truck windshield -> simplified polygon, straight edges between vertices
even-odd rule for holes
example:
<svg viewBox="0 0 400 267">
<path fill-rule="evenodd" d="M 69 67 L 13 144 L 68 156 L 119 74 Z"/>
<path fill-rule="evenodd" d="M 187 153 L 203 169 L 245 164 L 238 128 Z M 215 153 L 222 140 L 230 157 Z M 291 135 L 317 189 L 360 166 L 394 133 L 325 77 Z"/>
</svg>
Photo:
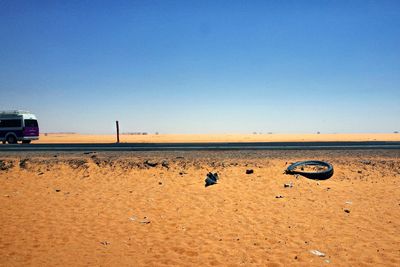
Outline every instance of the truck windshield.
<svg viewBox="0 0 400 267">
<path fill-rule="evenodd" d="M 37 120 L 28 119 L 24 120 L 25 123 L 25 127 L 38 127 L 38 125 Z"/>
</svg>

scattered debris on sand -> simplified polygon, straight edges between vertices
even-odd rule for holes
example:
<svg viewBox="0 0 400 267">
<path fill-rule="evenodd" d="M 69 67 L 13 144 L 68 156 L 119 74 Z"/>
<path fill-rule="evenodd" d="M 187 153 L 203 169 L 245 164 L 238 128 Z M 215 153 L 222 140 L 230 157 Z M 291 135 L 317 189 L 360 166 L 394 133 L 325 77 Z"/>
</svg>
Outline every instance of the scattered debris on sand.
<svg viewBox="0 0 400 267">
<path fill-rule="evenodd" d="M 2 255 L 13 255 L 3 259 L 5 265 L 29 265 L 33 258 L 25 257 L 28 253 L 36 256 L 43 265 L 52 265 L 54 258 L 50 252 L 66 252 L 62 265 L 78 266 L 82 258 L 87 263 L 98 263 L 99 252 L 103 252 L 105 262 L 121 265 L 134 261 L 139 266 L 160 265 L 161 261 L 173 266 L 189 263 L 194 266 L 210 265 L 275 265 L 290 266 L 295 263 L 306 265 L 326 265 L 366 263 L 375 266 L 398 265 L 397 250 L 393 249 L 394 236 L 400 235 L 396 224 L 396 213 L 400 207 L 399 194 L 400 162 L 399 151 L 331 151 L 269 151 L 245 152 L 241 151 L 155 152 L 105 152 L 83 155 L 85 151 L 71 152 L 55 152 L 3 153 L 0 158 L 0 198 L 5 203 L 1 207 L 2 221 Z M 283 175 L 283 163 L 301 160 L 305 158 L 321 158 L 333 163 L 337 171 L 333 179 L 317 182 L 300 176 L 299 181 L 292 176 Z M 205 249 L 232 252 L 232 247 L 241 253 L 215 253 L 213 259 L 201 257 Z M 362 232 L 362 238 L 342 238 L 360 235 L 360 229 L 369 229 Z M 74 251 L 64 250 L 66 243 L 74 247 Z M 316 171 L 312 165 L 302 171 Z M 372 160 L 371 164 L 361 163 L 362 159 Z M 130 253 L 128 258 L 121 257 L 121 252 Z M 251 168 L 255 174 L 245 174 Z M 221 184 L 215 187 L 203 188 L 207 186 Z"/>
<path fill-rule="evenodd" d="M 10 169 L 13 168 L 14 164 L 12 161 L 10 161 L 0 160 L 0 169 L 1 171 L 5 171 Z"/>
</svg>

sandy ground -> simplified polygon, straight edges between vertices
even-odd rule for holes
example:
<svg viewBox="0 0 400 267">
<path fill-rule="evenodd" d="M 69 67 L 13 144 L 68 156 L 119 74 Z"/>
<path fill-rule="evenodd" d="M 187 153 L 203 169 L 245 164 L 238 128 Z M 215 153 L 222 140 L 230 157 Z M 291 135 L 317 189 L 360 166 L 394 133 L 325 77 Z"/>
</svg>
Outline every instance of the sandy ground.
<svg viewBox="0 0 400 267">
<path fill-rule="evenodd" d="M 120 135 L 120 142 L 152 143 L 195 142 L 282 142 L 305 141 L 400 141 L 400 134 L 370 134 L 366 133 L 364 134 L 250 134 L 246 135 L 236 134 L 181 134 L 139 135 Z M 112 143 L 116 142 L 116 135 L 100 135 L 78 134 L 41 134 L 39 140 L 33 143 Z"/>
<path fill-rule="evenodd" d="M 0 208 L 0 266 L 292 266 L 400 266 L 400 150 L 385 151 L 295 151 L 243 152 L 162 152 L 88 153 L 56 154 L 52 153 L 0 154 L 0 197 L 2 201 Z M 316 181 L 282 174 L 288 163 L 307 159 L 327 160 L 334 165 L 335 173 L 328 181 Z M 219 173 L 220 183 L 204 188 L 204 180 L 208 169 Z M 313 255 L 311 249 L 325 253 L 324 257 Z M 293 188 L 284 188 L 284 183 L 293 182 Z M 246 169 L 253 169 L 255 173 L 247 175 Z"/>
</svg>

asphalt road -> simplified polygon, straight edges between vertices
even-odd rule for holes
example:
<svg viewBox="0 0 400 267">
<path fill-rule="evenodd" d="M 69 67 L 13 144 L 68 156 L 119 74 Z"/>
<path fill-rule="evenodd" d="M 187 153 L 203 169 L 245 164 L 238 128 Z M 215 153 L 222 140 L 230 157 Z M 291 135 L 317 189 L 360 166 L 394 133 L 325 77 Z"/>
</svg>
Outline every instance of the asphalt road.
<svg viewBox="0 0 400 267">
<path fill-rule="evenodd" d="M 239 150 L 337 150 L 374 149 L 400 149 L 400 142 L 369 141 L 367 142 L 273 142 L 239 143 L 146 143 L 142 143 L 98 144 L 28 144 L 18 144 L 14 145 L 0 144 L 0 152 L 7 152 L 46 151 L 127 151 L 191 151 L 206 150 L 210 151 Z"/>
</svg>

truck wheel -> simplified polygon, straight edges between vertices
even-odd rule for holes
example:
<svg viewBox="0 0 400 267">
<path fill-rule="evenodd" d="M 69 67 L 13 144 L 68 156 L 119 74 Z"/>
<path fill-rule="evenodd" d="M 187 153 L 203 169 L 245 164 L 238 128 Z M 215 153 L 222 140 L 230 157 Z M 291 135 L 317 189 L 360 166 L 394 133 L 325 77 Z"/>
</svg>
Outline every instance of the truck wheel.
<svg viewBox="0 0 400 267">
<path fill-rule="evenodd" d="M 25 144 L 30 144 L 31 142 L 31 140 L 23 140 L 22 143 Z"/>
<path fill-rule="evenodd" d="M 8 144 L 16 144 L 17 142 L 17 140 L 15 136 L 11 134 L 7 137 L 7 140 Z"/>
</svg>

